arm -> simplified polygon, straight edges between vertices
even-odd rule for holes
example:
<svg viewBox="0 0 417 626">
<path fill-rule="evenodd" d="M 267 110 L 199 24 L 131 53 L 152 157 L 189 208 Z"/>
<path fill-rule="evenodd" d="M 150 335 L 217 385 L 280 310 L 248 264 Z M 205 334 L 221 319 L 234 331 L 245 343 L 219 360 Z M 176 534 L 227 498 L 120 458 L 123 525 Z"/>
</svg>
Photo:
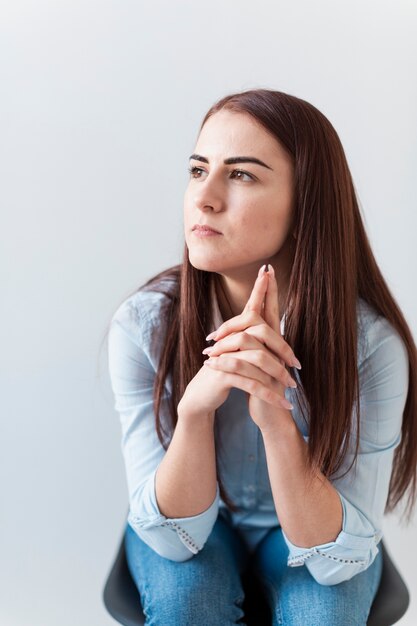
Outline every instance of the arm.
<svg viewBox="0 0 417 626">
<path fill-rule="evenodd" d="M 122 449 L 125 465 L 129 498 L 129 511 L 128 522 L 142 540 L 163 557 L 176 561 L 186 561 L 203 548 L 217 517 L 219 492 L 215 471 L 213 426 L 211 419 L 191 420 L 189 416 L 179 416 L 178 423 L 168 450 L 164 450 L 157 436 L 153 408 L 153 387 L 155 372 L 148 346 L 151 341 L 137 310 L 125 302 L 117 311 L 112 321 L 108 341 L 109 369 L 116 410 L 119 414 L 122 430 Z M 161 405 L 162 418 L 167 408 L 165 396 Z"/>
<path fill-rule="evenodd" d="M 308 446 L 293 419 L 288 420 L 277 420 L 281 424 L 262 431 L 265 448 L 268 470 L 277 516 L 286 535 L 297 545 L 307 547 L 335 539 L 342 528 L 342 505 L 337 491 L 326 477 L 320 471 L 309 483 Z"/>
<path fill-rule="evenodd" d="M 179 413 L 177 426 L 167 452 L 158 467 L 155 480 L 157 501 L 161 512 L 168 517 L 183 517 L 197 515 L 207 509 L 213 501 L 216 495 L 216 473 L 214 431 L 213 424 L 214 416 L 187 416 Z"/>
<path fill-rule="evenodd" d="M 408 356 L 401 338 L 384 318 L 378 318 L 368 332 L 368 354 L 359 369 L 361 422 L 359 453 L 356 464 L 346 476 L 330 482 L 321 475 L 315 479 L 314 487 L 309 493 L 305 493 L 305 443 L 301 434 L 295 435 L 292 430 L 279 441 L 279 435 L 271 433 L 264 435 L 272 489 L 285 540 L 289 549 L 288 566 L 295 566 L 305 564 L 316 581 L 324 585 L 332 585 L 351 578 L 371 565 L 379 550 L 377 545 L 382 536 L 381 528 L 388 492 L 394 452 L 401 440 L 402 417 L 408 390 Z M 340 470 L 340 475 L 349 467 L 354 453 L 349 451 Z M 354 450 L 355 439 L 349 449 Z"/>
</svg>

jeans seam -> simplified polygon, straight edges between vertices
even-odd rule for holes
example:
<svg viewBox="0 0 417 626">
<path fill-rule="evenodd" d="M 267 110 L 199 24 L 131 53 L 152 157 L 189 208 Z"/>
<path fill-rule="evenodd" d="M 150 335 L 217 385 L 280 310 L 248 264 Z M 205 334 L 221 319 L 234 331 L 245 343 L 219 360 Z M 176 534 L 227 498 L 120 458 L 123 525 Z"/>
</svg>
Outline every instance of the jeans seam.
<svg viewBox="0 0 417 626">
<path fill-rule="evenodd" d="M 245 595 L 241 593 L 236 597 L 235 595 L 234 601 L 233 599 L 234 604 L 240 608 L 242 608 L 245 599 Z"/>
</svg>

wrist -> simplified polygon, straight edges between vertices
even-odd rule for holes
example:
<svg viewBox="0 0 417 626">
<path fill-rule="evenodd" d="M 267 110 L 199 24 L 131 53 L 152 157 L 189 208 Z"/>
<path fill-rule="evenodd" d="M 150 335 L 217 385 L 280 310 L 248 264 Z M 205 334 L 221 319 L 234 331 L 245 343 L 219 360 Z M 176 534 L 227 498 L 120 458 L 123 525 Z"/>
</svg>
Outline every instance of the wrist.
<svg viewBox="0 0 417 626">
<path fill-rule="evenodd" d="M 195 428 L 204 429 L 208 427 L 213 429 L 215 416 L 215 412 L 209 413 L 207 414 L 194 412 L 182 407 L 181 408 L 179 404 L 177 410 L 178 423 L 180 423 L 188 428 Z"/>
<path fill-rule="evenodd" d="M 277 419 L 270 423 L 261 427 L 260 428 L 263 438 L 273 438 L 277 436 L 281 439 L 289 438 L 293 438 L 299 431 L 290 411 L 284 408 L 277 417 Z"/>
</svg>

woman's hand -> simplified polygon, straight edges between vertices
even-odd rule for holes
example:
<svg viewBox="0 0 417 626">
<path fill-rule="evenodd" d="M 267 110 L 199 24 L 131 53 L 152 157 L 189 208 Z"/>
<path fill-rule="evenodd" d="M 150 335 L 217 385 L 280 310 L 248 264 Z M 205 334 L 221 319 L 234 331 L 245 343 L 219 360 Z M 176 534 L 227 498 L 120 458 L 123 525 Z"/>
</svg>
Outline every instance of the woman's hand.
<svg viewBox="0 0 417 626">
<path fill-rule="evenodd" d="M 279 419 L 287 419 L 291 416 L 286 409 L 293 408 L 284 395 L 286 386 L 297 386 L 285 368 L 284 364 L 301 367 L 291 348 L 282 337 L 280 327 L 278 296 L 278 288 L 273 269 L 270 265 L 269 273 L 263 272 L 262 268 L 255 283 L 250 297 L 241 315 L 232 318 L 223 323 L 215 333 L 216 345 L 203 351 L 210 354 L 210 359 L 203 364 L 217 374 L 218 384 L 233 380 L 232 386 L 242 389 L 248 393 L 248 406 L 251 417 L 261 430 L 271 427 Z"/>
<path fill-rule="evenodd" d="M 192 421 L 207 417 L 214 420 L 214 416 L 215 410 L 225 402 L 229 394 L 232 387 L 237 385 L 233 376 L 224 376 L 219 378 L 218 373 L 207 367 L 203 365 L 186 387 L 184 394 L 177 407 L 178 419 L 189 419 Z"/>
</svg>

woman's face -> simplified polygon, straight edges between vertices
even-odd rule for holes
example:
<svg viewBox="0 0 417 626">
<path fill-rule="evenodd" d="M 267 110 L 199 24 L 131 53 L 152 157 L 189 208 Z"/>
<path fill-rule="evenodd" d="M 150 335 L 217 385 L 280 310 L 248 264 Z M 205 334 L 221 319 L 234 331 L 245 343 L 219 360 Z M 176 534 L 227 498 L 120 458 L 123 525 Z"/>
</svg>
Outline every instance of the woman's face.
<svg viewBox="0 0 417 626">
<path fill-rule="evenodd" d="M 208 119 L 201 131 L 190 162 L 191 173 L 184 200 L 184 217 L 185 239 L 188 247 L 190 263 L 198 269 L 238 276 L 253 269 L 257 272 L 260 265 L 283 254 L 287 237 L 291 237 L 293 185 L 293 167 L 291 158 L 278 142 L 251 115 L 221 110 Z M 195 224 L 207 225 L 219 231 L 221 235 L 200 237 L 192 230 Z M 259 159 L 264 165 L 251 162 L 227 163 L 223 161 L 237 157 L 247 157 Z"/>
</svg>

